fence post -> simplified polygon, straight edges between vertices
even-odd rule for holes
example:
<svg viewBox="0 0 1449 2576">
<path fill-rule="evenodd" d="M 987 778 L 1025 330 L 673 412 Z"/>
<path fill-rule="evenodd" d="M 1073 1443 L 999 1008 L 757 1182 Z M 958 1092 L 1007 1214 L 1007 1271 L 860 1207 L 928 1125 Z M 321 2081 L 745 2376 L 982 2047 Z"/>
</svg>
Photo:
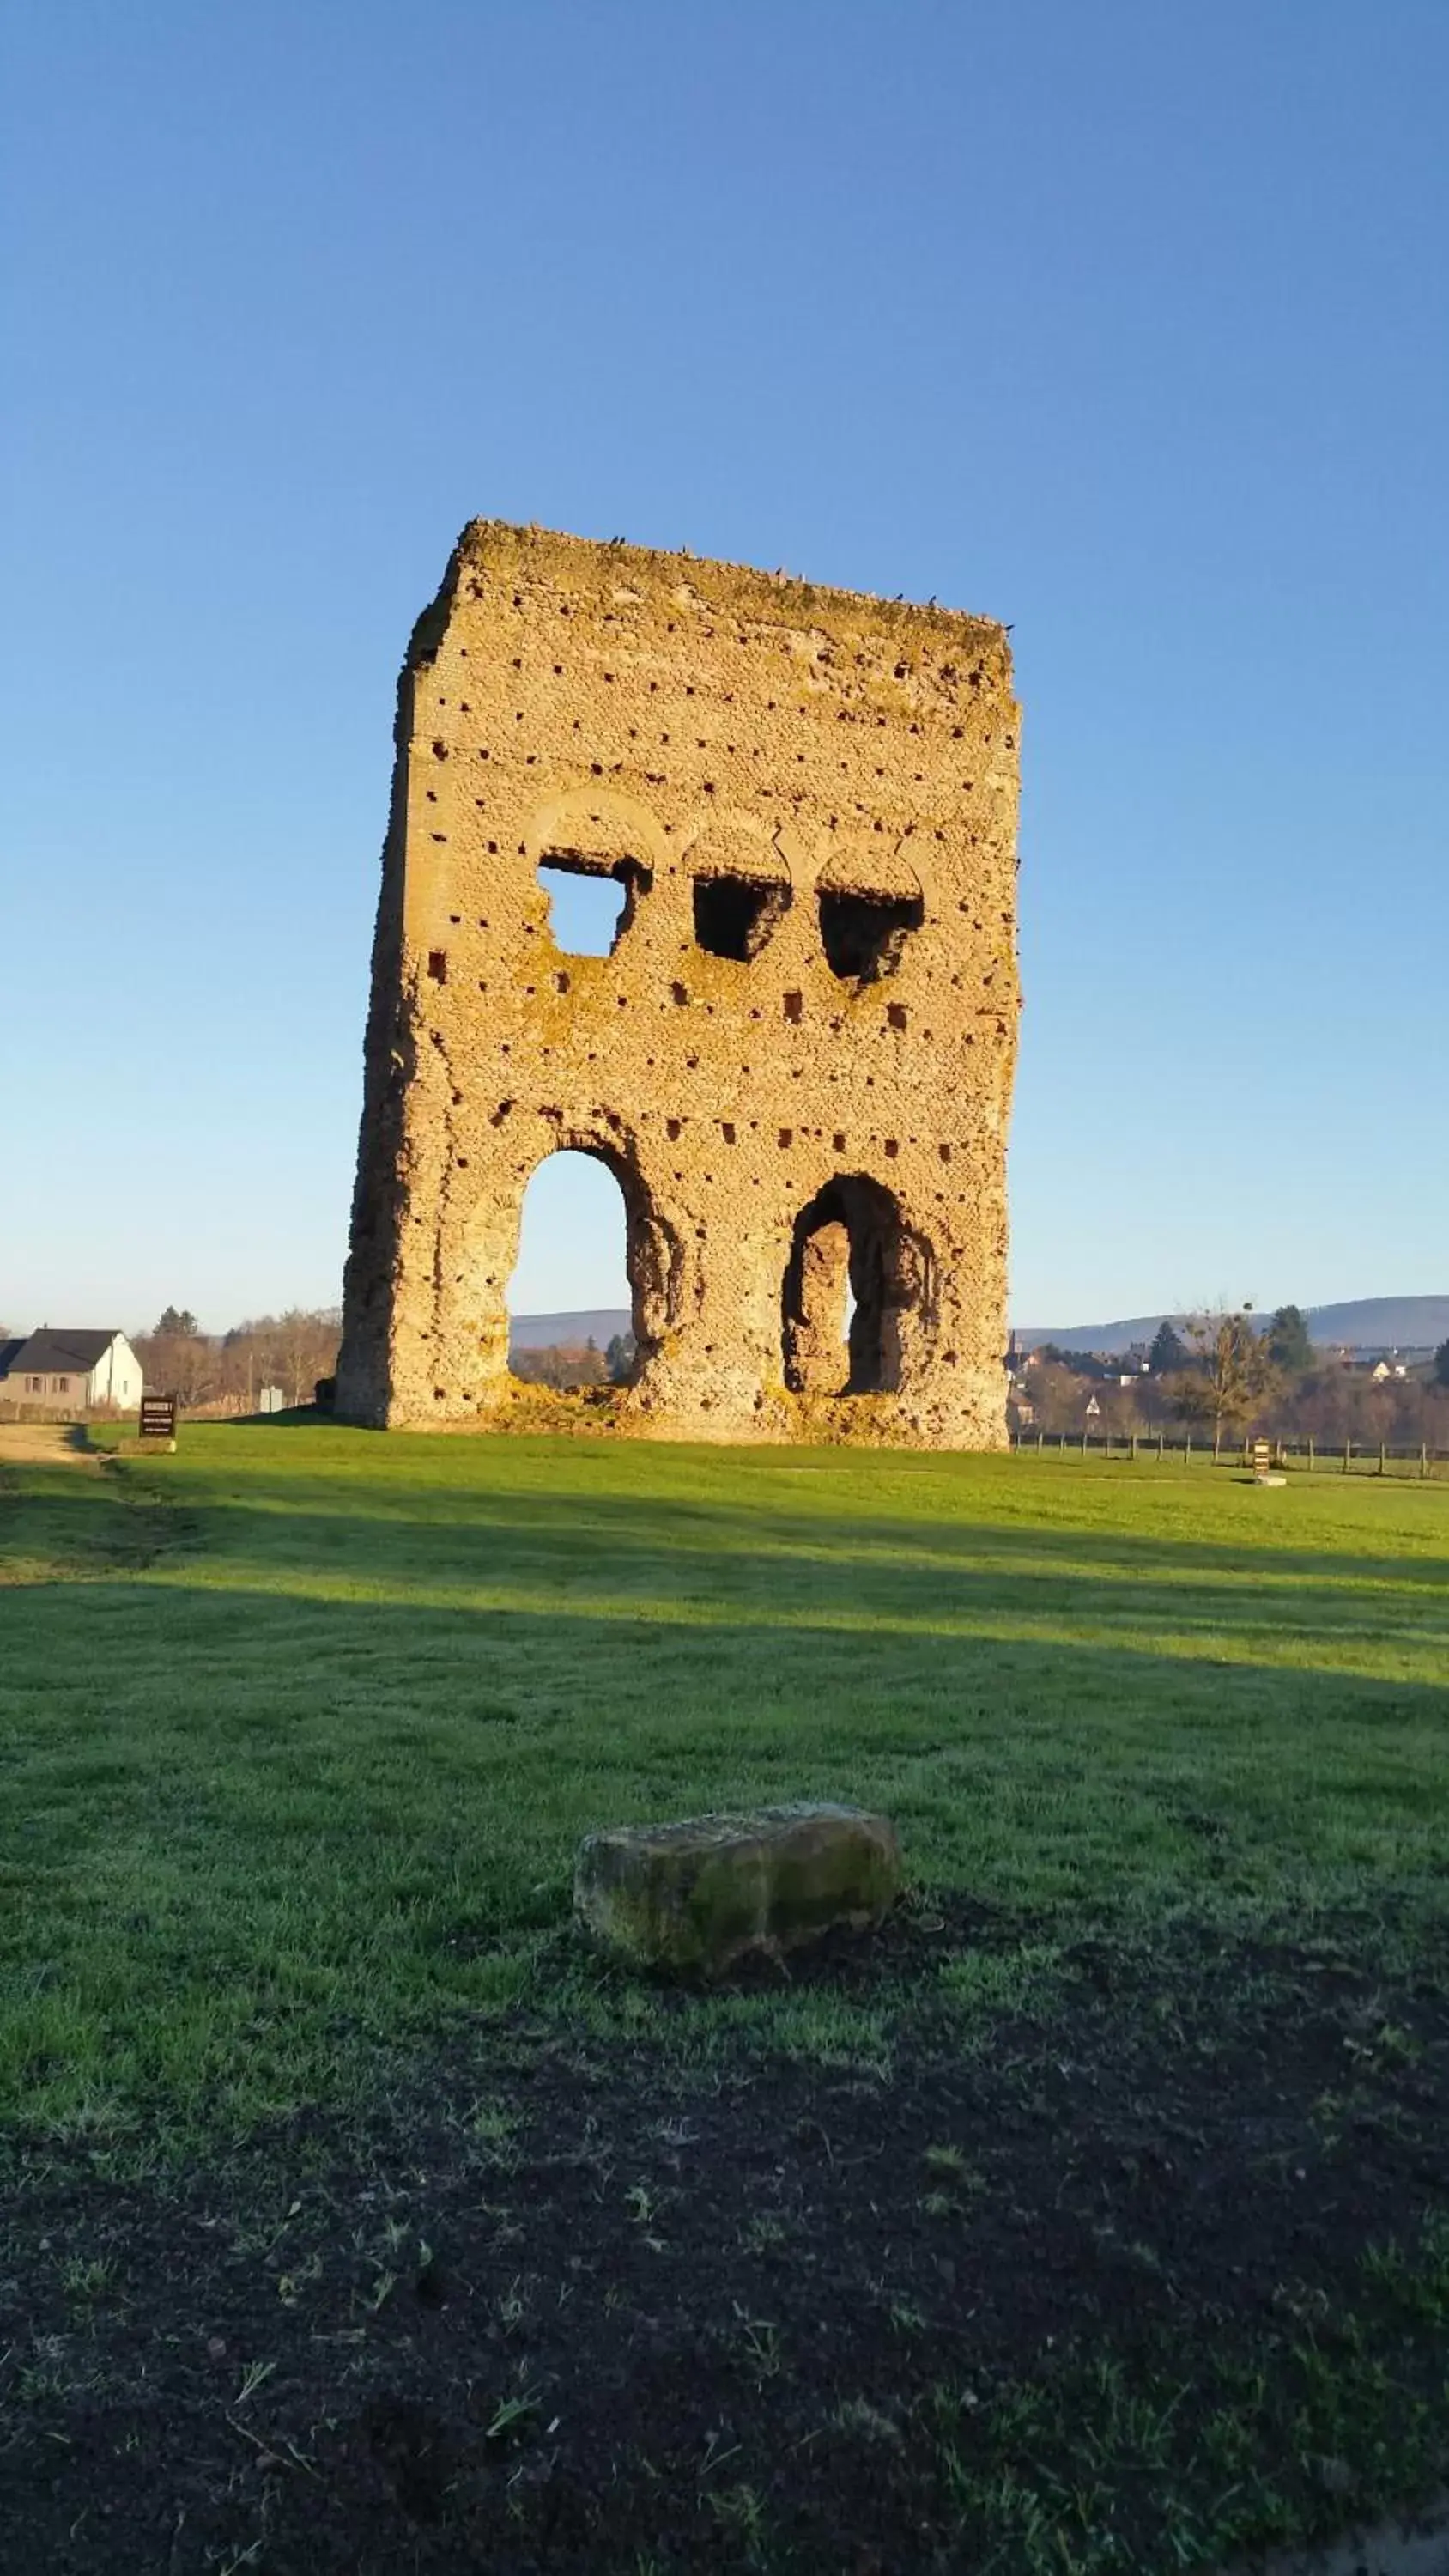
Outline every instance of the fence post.
<svg viewBox="0 0 1449 2576">
<path fill-rule="evenodd" d="M 1044 1429 L 1039 1429 L 1037 1443 L 1038 1455 L 1042 1454 L 1044 1450 Z"/>
<path fill-rule="evenodd" d="M 1346 1440 L 1344 1454 L 1344 1472 L 1346 1476 L 1350 1471 L 1352 1446 L 1351 1440 Z"/>
<path fill-rule="evenodd" d="M 1160 1462 L 1165 1456 L 1165 1429 L 1160 1424 L 1158 1442 L 1158 1457 Z"/>
<path fill-rule="evenodd" d="M 1089 1435 L 1085 1427 L 1082 1434 L 1082 1454 L 1084 1458 L 1087 1456 Z"/>
<path fill-rule="evenodd" d="M 1378 1474 L 1382 1477 L 1386 1471 L 1386 1445 L 1382 1440 L 1379 1445 L 1379 1457 Z"/>
<path fill-rule="evenodd" d="M 1130 1445 L 1130 1458 L 1133 1463 L 1137 1463 L 1138 1453 L 1138 1434 L 1134 1431 L 1131 1436 Z"/>
<path fill-rule="evenodd" d="M 1426 1443 L 1421 1443 L 1420 1456 L 1420 1473 L 1421 1481 L 1428 1476 L 1428 1451 Z"/>
<path fill-rule="evenodd" d="M 1184 1450 L 1184 1461 L 1185 1467 L 1190 1463 L 1192 1451 L 1192 1444 L 1190 1427 L 1185 1431 Z"/>
<path fill-rule="evenodd" d="M 1310 1433 L 1307 1445 L 1307 1456 L 1308 1472 L 1313 1473 L 1315 1465 L 1315 1445 L 1313 1437 Z"/>
</svg>

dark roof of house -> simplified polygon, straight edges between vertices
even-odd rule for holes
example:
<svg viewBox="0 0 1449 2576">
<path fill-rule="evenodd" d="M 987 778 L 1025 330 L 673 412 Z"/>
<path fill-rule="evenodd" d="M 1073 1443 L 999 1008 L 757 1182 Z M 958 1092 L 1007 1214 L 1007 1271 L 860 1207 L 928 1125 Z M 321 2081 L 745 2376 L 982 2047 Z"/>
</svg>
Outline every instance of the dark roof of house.
<svg viewBox="0 0 1449 2576">
<path fill-rule="evenodd" d="M 17 1356 L 24 1346 L 24 1337 L 0 1339 L 0 1380 L 5 1376 L 12 1360 Z"/>
<path fill-rule="evenodd" d="M 118 1327 L 106 1331 L 47 1327 L 42 1327 L 21 1342 L 0 1347 L 0 1366 L 7 1375 L 23 1372 L 46 1373 L 89 1373 L 120 1333 Z"/>
</svg>

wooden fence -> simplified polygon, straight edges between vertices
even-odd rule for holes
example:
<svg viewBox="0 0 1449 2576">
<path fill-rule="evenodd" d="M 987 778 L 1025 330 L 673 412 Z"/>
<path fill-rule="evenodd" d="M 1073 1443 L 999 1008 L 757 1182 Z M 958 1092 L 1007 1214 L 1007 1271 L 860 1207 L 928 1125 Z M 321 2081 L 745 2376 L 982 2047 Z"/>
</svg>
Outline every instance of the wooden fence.
<svg viewBox="0 0 1449 2576">
<path fill-rule="evenodd" d="M 1172 1459 L 1186 1465 L 1222 1466 L 1252 1472 L 1255 1441 L 1182 1431 L 1122 1433 L 1075 1431 L 1055 1433 L 1024 1429 L 1011 1432 L 1011 1448 L 1024 1454 L 1098 1456 L 1126 1461 Z M 1449 1475 L 1449 1451 L 1422 1444 L 1414 1446 L 1359 1442 L 1325 1443 L 1302 1437 L 1268 1436 L 1271 1467 L 1316 1473 L 1363 1474 L 1424 1481 Z"/>
</svg>

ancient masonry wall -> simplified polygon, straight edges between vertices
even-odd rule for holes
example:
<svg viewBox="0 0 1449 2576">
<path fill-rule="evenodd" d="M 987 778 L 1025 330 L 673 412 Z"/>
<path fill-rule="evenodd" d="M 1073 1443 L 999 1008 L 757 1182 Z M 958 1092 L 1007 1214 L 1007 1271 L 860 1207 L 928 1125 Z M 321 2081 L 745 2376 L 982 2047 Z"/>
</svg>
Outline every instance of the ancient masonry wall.
<svg viewBox="0 0 1449 2576">
<path fill-rule="evenodd" d="M 376 935 L 337 1409 L 372 1426 L 504 1423 L 513 1405 L 505 1307 L 526 1183 L 546 1155 L 569 1146 L 597 1155 L 622 1183 L 639 1365 L 619 1408 L 620 1426 L 664 1436 L 997 1447 L 1004 1436 L 1006 1145 L 1018 1008 L 1015 901 L 1018 718 L 1005 631 L 995 623 L 679 556 L 476 521 L 459 540 L 439 596 L 415 629 L 399 688 L 394 790 Z M 628 896 L 610 956 L 565 955 L 554 942 L 544 865 L 616 878 Z"/>
</svg>

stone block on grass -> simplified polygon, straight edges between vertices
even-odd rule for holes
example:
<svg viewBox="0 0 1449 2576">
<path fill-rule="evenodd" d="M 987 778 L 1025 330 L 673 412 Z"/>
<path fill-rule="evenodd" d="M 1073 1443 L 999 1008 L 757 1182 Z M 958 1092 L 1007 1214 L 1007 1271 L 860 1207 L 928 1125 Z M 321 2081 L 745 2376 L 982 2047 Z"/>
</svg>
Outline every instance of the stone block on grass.
<svg viewBox="0 0 1449 2576">
<path fill-rule="evenodd" d="M 592 1833 L 581 1843 L 575 1871 L 575 1918 L 599 1944 L 633 1964 L 716 1977 L 749 1953 L 780 1955 L 838 1928 L 872 1926 L 886 1915 L 900 1887 L 900 1850 L 890 1819 L 845 1805 L 824 1803 L 777 1806 L 656 1825 L 623 1826 Z"/>
</svg>

